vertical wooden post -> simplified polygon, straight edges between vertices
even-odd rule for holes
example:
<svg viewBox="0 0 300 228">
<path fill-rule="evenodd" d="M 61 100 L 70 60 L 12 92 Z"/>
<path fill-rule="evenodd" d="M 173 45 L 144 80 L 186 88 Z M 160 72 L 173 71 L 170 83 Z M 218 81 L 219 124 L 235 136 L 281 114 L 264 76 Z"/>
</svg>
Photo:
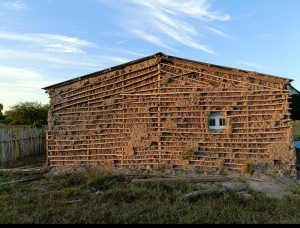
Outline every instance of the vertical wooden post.
<svg viewBox="0 0 300 228">
<path fill-rule="evenodd" d="M 20 152 L 21 150 L 20 154 L 22 158 L 25 157 L 25 152 L 26 154 L 25 147 L 25 135 L 23 130 L 21 130 L 20 141 Z"/>
<path fill-rule="evenodd" d="M 30 129 L 26 129 L 25 133 L 26 132 L 27 150 L 26 148 L 27 151 L 26 156 L 30 156 L 31 152 L 30 149 L 31 151 L 31 142 Z"/>
<path fill-rule="evenodd" d="M 125 84 L 125 81 L 124 83 L 125 77 L 124 79 L 124 75 L 123 73 L 121 78 L 122 84 L 122 105 L 121 103 L 122 107 L 122 119 L 123 117 L 122 124 L 123 122 L 122 127 L 121 133 L 122 131 L 122 134 L 123 132 L 122 137 L 127 138 L 123 136 L 126 134 L 125 133 L 125 97 L 123 93 L 124 93 L 125 87 L 124 88 Z M 121 167 L 124 168 L 124 160 L 125 150 L 123 145 L 122 148 L 122 152 Z M 127 141 L 127 145 L 128 147 L 128 143 Z"/>
<path fill-rule="evenodd" d="M 89 88 L 88 95 L 88 115 L 87 120 L 88 118 L 88 125 L 90 121 L 90 105 L 91 87 L 92 87 L 90 82 L 89 81 L 89 85 L 88 90 Z M 87 152 L 87 164 L 86 164 L 87 166 L 89 162 L 90 148 L 89 150 L 91 143 L 91 136 L 89 136 L 91 135 L 87 136 L 88 145 Z"/>
<path fill-rule="evenodd" d="M 37 141 L 36 132 L 36 128 L 32 128 L 34 129 L 31 129 L 31 138 L 30 136 L 31 140 L 31 146 L 30 153 L 35 155 L 37 154 L 36 145 L 36 139 Z"/>
<path fill-rule="evenodd" d="M 158 107 L 158 132 L 160 136 L 161 134 L 161 125 L 162 127 L 161 120 L 161 97 L 162 96 L 158 95 L 158 102 L 159 100 Z M 161 86 L 161 66 L 159 62 L 158 67 L 158 94 L 160 94 Z M 158 143 L 159 158 L 159 162 L 161 165 L 162 157 L 162 153 L 161 155 L 162 147 L 161 136 L 160 139 Z"/>
<path fill-rule="evenodd" d="M 2 142 L 3 140 L 1 132 L 2 133 L 1 131 L 0 134 L 0 167 L 2 163 L 2 156 L 3 158 L 2 154 L 3 150 L 2 149 Z"/>
<path fill-rule="evenodd" d="M 49 137 L 48 139 L 49 135 L 49 133 L 50 132 L 46 131 L 46 164 L 47 170 L 50 170 L 49 156 L 48 151 L 48 145 Z"/>
<path fill-rule="evenodd" d="M 5 157 L 4 146 L 5 148 L 4 143 L 4 136 L 3 132 L 0 132 L 1 133 L 0 136 L 0 156 L 1 160 L 0 161 L 1 165 L 4 164 L 5 160 Z"/>
<path fill-rule="evenodd" d="M 11 160 L 15 160 L 16 158 L 16 152 L 14 143 L 14 139 L 13 130 L 11 130 L 9 131 L 10 151 L 11 155 L 10 158 Z"/>
<path fill-rule="evenodd" d="M 249 103 L 250 96 L 248 96 L 248 91 L 246 91 L 246 95 L 245 98 L 246 102 L 245 103 L 247 104 L 245 104 L 247 108 L 247 122 L 246 120 L 247 124 L 247 140 L 245 141 L 249 142 L 247 144 L 247 148 L 250 148 L 250 143 L 249 145 L 250 138 L 249 140 L 250 136 L 250 118 L 251 120 L 250 115 L 249 105 L 250 101 Z M 247 78 L 245 78 L 244 81 L 244 86 L 246 89 L 247 85 Z"/>
<path fill-rule="evenodd" d="M 8 132 L 4 131 L 2 133 L 2 151 L 3 149 L 2 154 L 2 163 L 4 163 L 8 161 L 8 146 L 7 137 L 7 133 Z"/>
</svg>

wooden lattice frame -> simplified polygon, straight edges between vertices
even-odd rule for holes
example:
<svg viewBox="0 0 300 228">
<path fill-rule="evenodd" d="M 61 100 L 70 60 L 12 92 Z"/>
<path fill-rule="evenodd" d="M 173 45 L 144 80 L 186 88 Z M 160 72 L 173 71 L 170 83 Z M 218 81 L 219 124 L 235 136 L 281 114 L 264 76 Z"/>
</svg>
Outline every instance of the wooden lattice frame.
<svg viewBox="0 0 300 228">
<path fill-rule="evenodd" d="M 202 63 L 169 56 L 159 53 L 154 55 L 106 70 L 45 88 L 51 99 L 49 118 L 48 147 L 48 164 L 50 168 L 71 167 L 81 165 L 117 168 L 148 169 L 164 165 L 171 168 L 217 170 L 221 164 L 232 170 L 242 171 L 244 164 L 249 161 L 258 164 L 267 164 L 271 166 L 278 162 L 282 165 L 294 169 L 295 159 L 289 109 L 289 91 L 287 87 L 291 80 L 279 77 Z M 214 112 L 225 113 L 227 120 L 227 130 L 217 132 L 209 131 L 208 122 L 209 115 Z"/>
</svg>

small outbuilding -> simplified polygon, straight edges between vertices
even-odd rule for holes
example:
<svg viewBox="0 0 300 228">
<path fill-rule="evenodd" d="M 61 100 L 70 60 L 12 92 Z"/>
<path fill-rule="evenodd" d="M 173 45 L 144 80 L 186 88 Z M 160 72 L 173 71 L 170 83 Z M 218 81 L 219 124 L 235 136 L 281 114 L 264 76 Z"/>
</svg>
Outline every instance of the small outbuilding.
<svg viewBox="0 0 300 228">
<path fill-rule="evenodd" d="M 195 170 L 214 170 L 243 171 L 245 165 L 250 163 L 273 170 L 280 167 L 295 174 L 296 156 L 289 109 L 290 79 L 243 70 L 209 64 L 166 55 L 162 53 L 157 54 L 44 88 L 51 98 L 49 116 L 48 149 L 48 166 L 52 169 L 64 167 L 87 166 L 107 167 L 117 169 L 153 169 L 164 166 L 172 169 Z"/>
</svg>

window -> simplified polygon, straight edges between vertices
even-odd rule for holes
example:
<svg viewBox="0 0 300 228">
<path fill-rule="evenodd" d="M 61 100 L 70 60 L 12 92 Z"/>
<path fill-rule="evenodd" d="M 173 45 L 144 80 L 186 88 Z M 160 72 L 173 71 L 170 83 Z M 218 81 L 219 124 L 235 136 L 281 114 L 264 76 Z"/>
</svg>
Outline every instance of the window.
<svg viewBox="0 0 300 228">
<path fill-rule="evenodd" d="M 212 130 L 226 130 L 227 126 L 227 123 L 225 115 L 222 113 L 212 113 L 209 118 L 209 129 Z"/>
</svg>

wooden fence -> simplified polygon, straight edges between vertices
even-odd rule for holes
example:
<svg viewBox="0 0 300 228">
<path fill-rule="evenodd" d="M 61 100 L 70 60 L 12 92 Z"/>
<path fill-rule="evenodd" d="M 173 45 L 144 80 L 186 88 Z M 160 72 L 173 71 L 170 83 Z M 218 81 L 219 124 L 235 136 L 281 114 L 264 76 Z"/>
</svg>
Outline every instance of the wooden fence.
<svg viewBox="0 0 300 228">
<path fill-rule="evenodd" d="M 46 154 L 46 130 L 33 128 L 34 129 L 18 130 L 19 131 L 14 130 L 4 131 L 0 132 L 0 162 L 1 164 L 30 156 L 41 154 Z"/>
</svg>

